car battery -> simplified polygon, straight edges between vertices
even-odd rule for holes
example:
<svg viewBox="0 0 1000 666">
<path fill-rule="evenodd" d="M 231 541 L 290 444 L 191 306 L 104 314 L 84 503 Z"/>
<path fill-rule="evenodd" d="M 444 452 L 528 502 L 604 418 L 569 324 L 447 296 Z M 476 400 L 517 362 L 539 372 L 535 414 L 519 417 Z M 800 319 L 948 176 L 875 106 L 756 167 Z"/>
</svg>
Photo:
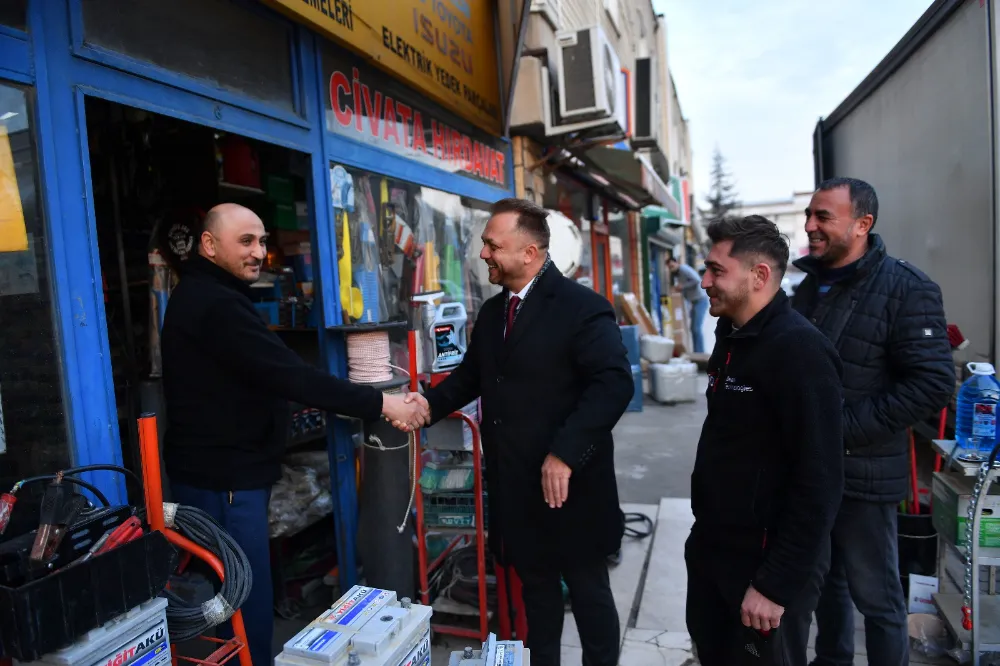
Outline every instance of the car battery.
<svg viewBox="0 0 1000 666">
<path fill-rule="evenodd" d="M 34 662 L 13 662 L 22 665 L 27 663 L 34 666 L 168 666 L 172 663 L 166 616 L 167 600 L 162 598 L 154 598 L 107 623 L 90 631 L 69 647 L 46 654 Z"/>
<path fill-rule="evenodd" d="M 409 599 L 397 600 L 396 592 L 357 585 L 284 645 L 282 651 L 275 659 L 276 666 L 424 666 L 430 664 L 430 620 L 433 610 L 428 606 L 411 603 Z"/>
<path fill-rule="evenodd" d="M 479 651 L 468 646 L 462 651 L 451 652 L 448 666 L 530 666 L 530 651 L 523 647 L 522 641 L 498 641 L 495 635 L 491 633 Z"/>
</svg>

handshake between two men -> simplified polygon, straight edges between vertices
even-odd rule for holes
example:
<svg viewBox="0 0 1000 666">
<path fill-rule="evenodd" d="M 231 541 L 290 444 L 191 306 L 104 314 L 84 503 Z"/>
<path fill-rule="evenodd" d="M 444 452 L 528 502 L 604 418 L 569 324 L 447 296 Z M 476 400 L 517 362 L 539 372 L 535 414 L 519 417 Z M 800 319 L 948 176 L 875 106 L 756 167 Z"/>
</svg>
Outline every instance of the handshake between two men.
<svg viewBox="0 0 1000 666">
<path fill-rule="evenodd" d="M 404 432 L 409 432 L 431 424 L 431 415 L 429 403 L 421 393 L 412 392 L 407 394 L 386 394 L 383 400 L 383 417 L 395 427 Z M 569 490 L 569 482 L 572 472 L 571 468 L 556 456 L 550 454 L 545 458 L 542 468 L 542 486 L 545 503 L 551 508 L 561 508 L 568 498 Z"/>
<path fill-rule="evenodd" d="M 415 392 L 407 394 L 384 394 L 382 416 L 395 427 L 405 432 L 410 432 L 430 424 L 431 420 L 430 408 L 428 402 L 421 394 Z"/>
</svg>

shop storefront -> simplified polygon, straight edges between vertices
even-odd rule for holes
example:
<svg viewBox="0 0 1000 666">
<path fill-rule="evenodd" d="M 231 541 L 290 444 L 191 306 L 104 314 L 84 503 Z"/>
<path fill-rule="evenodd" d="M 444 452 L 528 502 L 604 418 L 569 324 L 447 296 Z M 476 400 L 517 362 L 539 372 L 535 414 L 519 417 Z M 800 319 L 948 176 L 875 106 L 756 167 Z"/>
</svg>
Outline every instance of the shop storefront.
<svg viewBox="0 0 1000 666">
<path fill-rule="evenodd" d="M 688 236 L 691 232 L 691 212 L 689 206 L 689 197 L 685 196 L 687 188 L 686 180 L 672 178 L 670 184 L 675 202 L 680 202 L 677 207 L 647 206 L 642 210 L 640 240 L 642 263 L 647 267 L 642 277 L 645 297 L 644 302 L 661 334 L 669 334 L 672 307 L 670 301 L 672 286 L 672 277 L 666 265 L 667 258 L 673 257 L 684 263 L 691 263 L 694 258 L 689 251 Z"/>
<path fill-rule="evenodd" d="M 178 0 L 168 3 L 121 3 L 116 0 L 25 0 L 0 3 L 0 304 L 3 361 L 0 365 L 0 484 L 72 464 L 137 464 L 135 418 L 143 411 L 161 412 L 157 332 L 170 287 L 169 267 L 190 253 L 204 210 L 228 200 L 254 209 L 273 235 L 267 264 L 272 277 L 258 292 L 260 314 L 298 353 L 337 374 L 346 374 L 343 335 L 336 327 L 405 318 L 411 293 L 439 289 L 474 315 L 490 288 L 477 262 L 479 237 L 489 203 L 512 194 L 512 159 L 503 133 L 505 104 L 500 91 L 496 18 L 473 6 L 467 16 L 431 13 L 422 2 L 388 3 L 364 17 L 381 21 L 376 41 L 349 3 L 255 2 L 248 0 Z M 330 453 L 334 511 L 339 536 L 353 534 L 357 508 L 353 434 L 348 422 L 294 427 L 292 439 L 327 442 Z M 89 478 L 113 503 L 126 499 L 124 480 L 100 472 Z M 340 538 L 341 571 L 354 571 L 352 548 Z"/>
</svg>

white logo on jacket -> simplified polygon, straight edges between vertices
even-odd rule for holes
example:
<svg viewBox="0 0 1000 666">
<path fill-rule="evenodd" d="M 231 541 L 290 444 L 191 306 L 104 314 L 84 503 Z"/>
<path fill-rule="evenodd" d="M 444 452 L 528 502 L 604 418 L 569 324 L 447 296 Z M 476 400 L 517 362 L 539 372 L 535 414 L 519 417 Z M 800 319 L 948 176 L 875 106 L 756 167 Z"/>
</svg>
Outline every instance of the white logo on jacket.
<svg viewBox="0 0 1000 666">
<path fill-rule="evenodd" d="M 752 392 L 754 389 L 750 384 L 741 384 L 738 379 L 732 376 L 727 376 L 725 380 L 724 390 L 742 393 Z"/>
</svg>

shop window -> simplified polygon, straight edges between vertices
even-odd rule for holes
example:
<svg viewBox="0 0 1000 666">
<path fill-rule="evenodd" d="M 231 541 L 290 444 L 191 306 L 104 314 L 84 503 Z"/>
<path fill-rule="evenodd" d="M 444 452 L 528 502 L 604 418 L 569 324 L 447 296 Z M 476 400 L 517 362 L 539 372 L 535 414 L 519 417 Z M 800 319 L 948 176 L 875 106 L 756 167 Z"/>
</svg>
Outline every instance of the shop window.
<svg viewBox="0 0 1000 666">
<path fill-rule="evenodd" d="M 24 90 L 0 84 L 0 487 L 8 488 L 18 479 L 67 467 L 70 462 L 59 351 L 55 332 L 48 258 L 49 251 L 37 179 L 37 157 L 31 120 L 31 100 Z"/>
<path fill-rule="evenodd" d="M 26 30 L 26 14 L 27 0 L 2 0 L 0 3 L 0 25 L 11 27 L 22 31 Z"/>
<path fill-rule="evenodd" d="M 229 0 L 173 0 L 169 2 L 121 2 L 117 0 L 82 0 L 85 41 L 89 44 L 120 53 L 206 82 L 221 89 L 261 100 L 291 111 L 295 110 L 291 48 L 291 33 L 285 25 L 240 7 Z"/>
<path fill-rule="evenodd" d="M 462 302 L 468 314 L 470 326 L 484 301 L 499 291 L 489 283 L 485 265 L 479 257 L 482 248 L 481 235 L 489 218 L 488 205 L 437 190 L 333 164 L 331 173 L 338 253 L 338 274 L 341 286 L 340 303 L 345 323 L 368 323 L 407 319 L 412 294 L 443 291 L 441 302 Z"/>
</svg>

